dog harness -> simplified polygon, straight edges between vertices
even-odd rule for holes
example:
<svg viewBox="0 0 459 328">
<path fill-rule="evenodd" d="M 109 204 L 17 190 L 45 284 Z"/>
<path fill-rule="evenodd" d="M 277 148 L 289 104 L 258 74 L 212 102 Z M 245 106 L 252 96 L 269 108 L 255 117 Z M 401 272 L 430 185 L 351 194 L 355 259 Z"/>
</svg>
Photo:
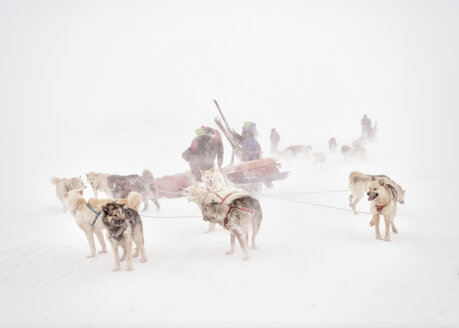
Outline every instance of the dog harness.
<svg viewBox="0 0 459 328">
<path fill-rule="evenodd" d="M 93 227 L 94 225 L 102 212 L 102 211 L 99 212 L 95 211 L 89 203 L 86 203 L 87 207 L 94 213 L 96 214 L 96 216 L 92 224 Z"/>
<path fill-rule="evenodd" d="M 237 209 L 250 213 L 254 212 L 253 211 L 249 209 L 237 207 L 230 205 L 227 213 L 224 219 L 224 224 L 225 228 L 226 228 L 229 221 L 229 216 L 231 212 L 235 209 Z"/>
<path fill-rule="evenodd" d="M 385 205 L 376 205 L 377 211 L 380 212 L 381 212 Z"/>
</svg>

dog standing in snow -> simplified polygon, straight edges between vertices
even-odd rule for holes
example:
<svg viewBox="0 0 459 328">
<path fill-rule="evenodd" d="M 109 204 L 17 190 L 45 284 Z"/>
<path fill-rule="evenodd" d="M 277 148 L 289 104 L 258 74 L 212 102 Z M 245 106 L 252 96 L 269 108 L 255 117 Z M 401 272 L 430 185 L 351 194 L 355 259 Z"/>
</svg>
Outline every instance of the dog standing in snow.
<svg viewBox="0 0 459 328">
<path fill-rule="evenodd" d="M 205 185 L 208 191 L 220 191 L 229 187 L 226 179 L 220 169 L 216 168 L 211 168 L 213 169 L 201 171 L 201 178 Z"/>
<path fill-rule="evenodd" d="M 369 196 L 368 200 L 371 201 L 371 211 L 373 216 L 369 226 L 375 226 L 376 239 L 382 240 L 379 227 L 380 215 L 384 215 L 385 227 L 385 241 L 390 241 L 390 228 L 392 227 L 394 233 L 398 233 L 393 221 L 397 213 L 397 199 L 398 197 L 396 188 L 388 178 L 375 178 L 374 176 L 368 186 L 368 190 L 367 195 Z"/>
<path fill-rule="evenodd" d="M 318 166 L 319 168 L 323 169 L 327 168 L 327 165 L 326 156 L 324 152 L 320 152 L 318 153 L 314 153 L 314 167 Z"/>
<path fill-rule="evenodd" d="M 400 204 L 404 204 L 405 191 L 399 184 L 392 180 L 388 177 L 384 175 L 370 175 L 364 174 L 358 171 L 354 171 L 349 174 L 349 189 L 351 190 L 351 194 L 349 197 L 349 206 L 351 207 L 355 214 L 358 214 L 356 207 L 357 204 L 361 199 L 367 190 L 369 185 L 373 178 L 385 178 L 390 180 L 391 184 L 396 187 L 397 195 L 397 200 Z"/>
<path fill-rule="evenodd" d="M 247 247 L 249 232 L 249 227 L 251 224 L 252 230 L 252 235 L 251 239 L 252 243 L 252 249 L 256 249 L 255 239 L 260 227 L 262 219 L 262 211 L 258 200 L 250 196 L 243 197 L 234 199 L 228 202 L 213 202 L 203 205 L 202 213 L 205 220 L 210 222 L 217 223 L 221 225 L 230 232 L 231 238 L 231 247 L 227 254 L 229 255 L 234 253 L 235 243 L 235 239 L 237 238 L 244 253 L 243 260 L 248 260 L 248 254 Z"/>
<path fill-rule="evenodd" d="M 126 208 L 126 205 L 113 202 L 102 207 L 102 221 L 107 230 L 107 237 L 111 244 L 115 260 L 115 266 L 113 270 L 115 272 L 120 270 L 120 263 L 127 257 L 127 270 L 133 270 L 132 258 L 138 256 L 140 251 L 141 258 L 139 262 L 143 263 L 147 261 L 144 245 L 143 227 L 141 219 L 137 211 L 130 208 Z M 122 258 L 119 257 L 119 246 L 123 247 L 124 253 Z M 132 244 L 134 241 L 136 245 L 136 253 L 132 256 Z"/>
<path fill-rule="evenodd" d="M 92 188 L 94 193 L 94 197 L 98 199 L 98 192 L 101 191 L 105 193 L 109 198 L 114 198 L 114 197 L 108 184 L 108 178 L 111 174 L 97 173 L 92 171 L 88 173 L 87 172 L 86 177 Z"/>
</svg>

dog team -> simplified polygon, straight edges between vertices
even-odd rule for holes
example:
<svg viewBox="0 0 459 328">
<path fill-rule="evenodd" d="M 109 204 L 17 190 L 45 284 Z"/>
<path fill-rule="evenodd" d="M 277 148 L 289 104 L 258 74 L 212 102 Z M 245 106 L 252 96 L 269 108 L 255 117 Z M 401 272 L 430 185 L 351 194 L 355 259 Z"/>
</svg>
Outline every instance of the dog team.
<svg viewBox="0 0 459 328">
<path fill-rule="evenodd" d="M 74 217 L 79 228 L 85 233 L 90 249 L 89 257 L 94 257 L 96 253 L 94 234 L 102 247 L 100 253 L 107 253 L 104 237 L 102 231 L 106 229 L 106 235 L 111 245 L 115 261 L 114 271 L 120 271 L 120 262 L 127 261 L 127 270 L 133 270 L 132 259 L 140 255 L 140 263 L 147 261 L 144 244 L 142 221 L 138 213 L 143 202 L 145 211 L 148 207 L 148 201 L 151 200 L 159 211 L 158 192 L 154 178 L 150 171 L 144 170 L 142 176 L 135 175 L 123 176 L 91 172 L 86 175 L 96 197 L 85 200 L 82 191 L 86 188 L 81 177 L 65 179 L 52 178 L 51 182 L 56 185 L 57 198 L 62 201 L 64 211 L 69 211 Z M 181 195 L 197 205 L 201 211 L 205 221 L 209 222 L 208 232 L 212 231 L 217 223 L 230 233 L 230 248 L 227 254 L 233 254 L 237 240 L 243 252 L 243 261 L 248 259 L 249 232 L 251 231 L 251 248 L 256 249 L 256 237 L 262 221 L 262 211 L 259 201 L 243 190 L 230 186 L 226 178 L 217 167 L 201 172 L 203 185 L 195 183 L 191 186 L 181 190 Z M 354 171 L 349 174 L 349 188 L 351 192 L 349 199 L 349 205 L 356 215 L 356 206 L 366 192 L 371 203 L 372 218 L 369 226 L 375 226 L 376 239 L 382 239 L 379 227 L 380 216 L 384 216 L 385 228 L 384 241 L 390 241 L 390 229 L 394 234 L 398 232 L 394 224 L 394 219 L 397 213 L 397 203 L 403 204 L 405 192 L 401 186 L 385 175 L 369 175 Z M 104 192 L 108 198 L 98 199 L 99 192 Z M 123 255 L 119 257 L 119 248 L 123 249 Z M 132 249 L 134 242 L 136 246 L 135 254 Z"/>
</svg>

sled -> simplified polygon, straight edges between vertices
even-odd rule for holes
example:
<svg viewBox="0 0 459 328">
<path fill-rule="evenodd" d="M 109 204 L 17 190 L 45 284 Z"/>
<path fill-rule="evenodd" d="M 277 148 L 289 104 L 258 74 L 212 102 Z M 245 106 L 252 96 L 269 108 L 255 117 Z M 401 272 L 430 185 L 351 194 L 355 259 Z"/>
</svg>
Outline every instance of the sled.
<svg viewBox="0 0 459 328">
<path fill-rule="evenodd" d="M 183 196 L 180 191 L 184 188 L 190 187 L 193 183 L 193 178 L 189 174 L 181 173 L 180 174 L 164 176 L 159 178 L 155 179 L 157 190 L 158 188 L 158 196 L 164 198 L 178 198 Z"/>
<path fill-rule="evenodd" d="M 270 185 L 272 181 L 287 179 L 289 172 L 280 172 L 279 168 L 280 164 L 273 158 L 265 158 L 247 162 L 242 162 L 237 164 L 233 164 L 223 168 L 223 172 L 230 181 L 235 184 L 256 184 L 263 183 Z"/>
</svg>

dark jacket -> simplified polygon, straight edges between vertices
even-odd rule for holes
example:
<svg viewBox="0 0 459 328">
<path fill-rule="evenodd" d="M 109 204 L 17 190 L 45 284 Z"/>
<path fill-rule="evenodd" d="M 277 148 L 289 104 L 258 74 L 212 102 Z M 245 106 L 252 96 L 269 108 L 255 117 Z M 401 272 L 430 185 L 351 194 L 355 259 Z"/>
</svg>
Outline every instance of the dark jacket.
<svg viewBox="0 0 459 328">
<path fill-rule="evenodd" d="M 220 138 L 214 137 L 213 138 L 207 135 L 202 135 L 194 138 L 190 147 L 182 154 L 182 158 L 187 161 L 191 163 L 200 163 L 199 168 L 205 170 L 214 167 L 214 163 L 216 156 L 218 163 L 218 167 L 221 168 L 223 161 L 223 153 L 224 155 L 223 144 Z"/>
</svg>

